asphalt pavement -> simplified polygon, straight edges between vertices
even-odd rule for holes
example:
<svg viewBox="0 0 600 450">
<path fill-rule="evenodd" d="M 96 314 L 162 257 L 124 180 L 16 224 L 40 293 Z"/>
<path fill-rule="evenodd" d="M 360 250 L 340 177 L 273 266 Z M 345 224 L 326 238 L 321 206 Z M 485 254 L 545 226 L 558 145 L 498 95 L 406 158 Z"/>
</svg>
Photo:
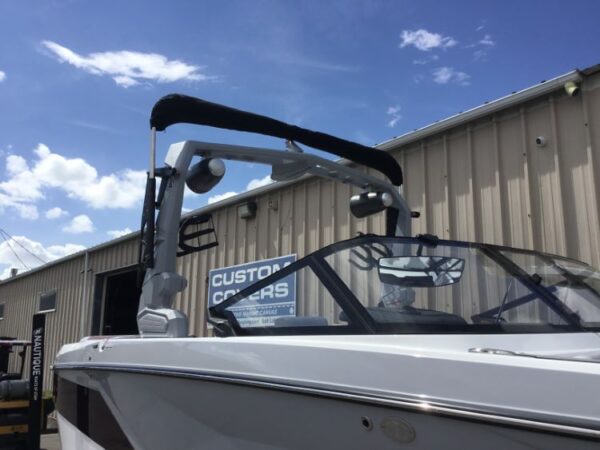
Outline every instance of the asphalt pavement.
<svg viewBox="0 0 600 450">
<path fill-rule="evenodd" d="M 47 450 L 61 450 L 59 435 L 58 433 L 54 433 L 50 434 L 45 434 L 41 436 L 41 448 Z"/>
</svg>

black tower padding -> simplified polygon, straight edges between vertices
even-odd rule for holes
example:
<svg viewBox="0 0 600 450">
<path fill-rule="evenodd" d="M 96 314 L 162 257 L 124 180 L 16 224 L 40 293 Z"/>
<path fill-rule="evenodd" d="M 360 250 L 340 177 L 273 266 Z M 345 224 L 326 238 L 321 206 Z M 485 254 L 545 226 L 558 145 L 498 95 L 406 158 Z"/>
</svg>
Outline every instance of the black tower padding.
<svg viewBox="0 0 600 450">
<path fill-rule="evenodd" d="M 400 186 L 403 182 L 402 171 L 396 160 L 386 152 L 379 150 L 323 133 L 306 129 L 264 116 L 232 108 L 200 99 L 179 94 L 171 94 L 160 99 L 154 106 L 151 115 L 150 126 L 161 132 L 171 125 L 181 123 L 187 123 L 261 134 L 293 141 L 345 158 L 358 164 L 370 167 L 382 173 L 396 186 Z"/>
</svg>

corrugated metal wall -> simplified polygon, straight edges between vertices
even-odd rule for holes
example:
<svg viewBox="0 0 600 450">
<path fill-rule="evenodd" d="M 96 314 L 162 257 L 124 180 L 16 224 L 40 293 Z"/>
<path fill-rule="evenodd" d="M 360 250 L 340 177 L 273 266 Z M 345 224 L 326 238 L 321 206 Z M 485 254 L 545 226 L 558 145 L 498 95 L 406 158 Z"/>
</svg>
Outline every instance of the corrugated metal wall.
<svg viewBox="0 0 600 450">
<path fill-rule="evenodd" d="M 405 195 L 411 207 L 423 213 L 419 221 L 415 221 L 415 232 L 433 232 L 446 238 L 494 243 L 534 249 L 569 256 L 600 267 L 600 227 L 599 223 L 600 157 L 597 143 L 600 136 L 600 76 L 585 80 L 582 96 L 571 98 L 561 90 L 552 95 L 505 111 L 411 145 L 397 154 L 405 172 Z M 546 138 L 546 145 L 541 148 L 534 141 L 540 136 Z"/>
<path fill-rule="evenodd" d="M 0 322 L 0 335 L 25 339 L 31 339 L 31 326 L 33 314 L 38 311 L 40 295 L 51 290 L 56 290 L 56 310 L 46 314 L 46 345 L 45 352 L 46 364 L 44 388 L 49 390 L 52 385 L 50 365 L 62 344 L 78 340 L 81 336 L 89 334 L 89 318 L 93 296 L 96 274 L 137 263 L 137 241 L 130 239 L 113 246 L 106 247 L 89 253 L 88 264 L 87 287 L 84 297 L 84 282 L 85 255 L 82 254 L 55 265 L 0 285 L 0 302 L 5 303 L 5 316 Z M 16 370 L 18 360 L 11 355 L 11 370 Z M 86 330 L 81 330 L 81 314 L 86 318 Z M 85 296 L 86 302 L 81 301 Z M 81 310 L 83 304 L 85 309 Z"/>
<path fill-rule="evenodd" d="M 444 238 L 479 241 L 540 250 L 573 257 L 600 267 L 600 150 L 600 74 L 596 73 L 584 78 L 580 97 L 569 97 L 561 89 L 533 100 L 392 150 L 403 168 L 405 176 L 404 194 L 412 209 L 422 214 L 413 223 L 413 233 L 433 233 Z M 358 232 L 384 233 L 383 214 L 360 220 L 350 218 L 348 202 L 352 190 L 346 185 L 310 178 L 257 196 L 257 217 L 249 221 L 238 220 L 236 204 L 213 212 L 220 245 L 207 251 L 186 256 L 179 260 L 178 269 L 189 281 L 188 289 L 177 297 L 175 306 L 189 315 L 191 333 L 206 336 L 206 300 L 208 269 L 294 253 L 301 257 L 327 244 L 354 236 Z M 78 256 L 0 285 L 0 302 L 5 302 L 5 318 L 0 321 L 0 335 L 28 338 L 31 320 L 41 292 L 57 289 L 57 311 L 48 315 L 49 343 L 46 354 L 49 362 L 62 343 L 79 339 L 84 257 Z M 90 252 L 86 306 L 86 334 L 91 330 L 89 320 L 96 274 L 134 264 L 137 258 L 137 241 L 130 239 Z M 545 137 L 546 145 L 540 148 L 535 142 L 537 136 Z"/>
<path fill-rule="evenodd" d="M 23 339 L 31 339 L 32 316 L 38 311 L 40 295 L 49 291 L 56 290 L 56 311 L 46 314 L 46 348 L 45 355 L 46 361 L 45 386 L 47 390 L 51 384 L 48 367 L 54 356 L 62 344 L 77 337 L 80 313 L 82 283 L 78 282 L 83 266 L 83 257 L 79 256 L 31 275 L 0 285 L 0 299 L 5 305 L 5 313 L 4 318 L 0 323 L 0 335 L 10 337 L 17 337 Z M 13 355 L 11 359 L 11 369 L 17 371 L 17 358 Z"/>
</svg>

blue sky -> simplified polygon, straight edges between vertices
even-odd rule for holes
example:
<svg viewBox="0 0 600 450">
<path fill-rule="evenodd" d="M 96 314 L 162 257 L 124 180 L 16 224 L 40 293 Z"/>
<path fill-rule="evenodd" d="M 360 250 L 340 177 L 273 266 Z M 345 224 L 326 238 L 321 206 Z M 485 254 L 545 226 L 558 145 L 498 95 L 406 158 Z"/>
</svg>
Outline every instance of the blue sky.
<svg viewBox="0 0 600 450">
<path fill-rule="evenodd" d="M 104 241 L 138 227 L 148 146 L 148 118 L 153 103 L 163 95 L 176 91 L 268 115 L 371 145 L 576 68 L 584 68 L 600 62 L 599 1 L 581 1 L 567 7 L 559 1 L 446 2 L 422 1 L 172 1 L 168 2 L 51 0 L 0 2 L 0 228 L 16 238 L 9 244 L 0 240 L 0 277 L 10 267 L 31 266 Z M 275 146 L 281 143 L 256 136 L 178 125 L 159 135 L 159 159 L 170 143 L 187 139 Z M 267 168 L 232 165 L 213 196 L 242 191 L 266 182 Z M 187 197 L 186 208 L 205 206 L 208 197 Z"/>
</svg>

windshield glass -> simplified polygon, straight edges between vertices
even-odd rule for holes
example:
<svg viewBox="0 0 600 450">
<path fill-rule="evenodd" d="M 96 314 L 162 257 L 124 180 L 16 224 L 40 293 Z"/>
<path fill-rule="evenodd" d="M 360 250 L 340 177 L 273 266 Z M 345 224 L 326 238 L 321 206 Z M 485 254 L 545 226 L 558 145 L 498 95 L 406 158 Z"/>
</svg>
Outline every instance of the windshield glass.
<svg viewBox="0 0 600 450">
<path fill-rule="evenodd" d="M 521 252 L 493 246 L 446 241 L 431 241 L 414 238 L 393 238 L 368 236 L 338 243 L 320 250 L 235 295 L 210 311 L 214 314 L 227 319 L 240 334 L 348 333 L 512 333 L 577 331 L 600 326 L 600 274 L 585 264 L 532 252 Z M 260 293 L 292 273 L 296 275 L 296 305 L 294 313 L 257 322 L 244 320 L 244 314 L 259 306 L 256 301 Z"/>
<path fill-rule="evenodd" d="M 570 309 L 580 320 L 585 327 L 600 327 L 600 273 L 589 266 L 579 262 L 559 257 L 527 252 L 521 252 L 514 250 L 509 251 L 503 250 L 502 254 L 509 258 L 532 276 L 538 276 L 542 285 Z"/>
</svg>

